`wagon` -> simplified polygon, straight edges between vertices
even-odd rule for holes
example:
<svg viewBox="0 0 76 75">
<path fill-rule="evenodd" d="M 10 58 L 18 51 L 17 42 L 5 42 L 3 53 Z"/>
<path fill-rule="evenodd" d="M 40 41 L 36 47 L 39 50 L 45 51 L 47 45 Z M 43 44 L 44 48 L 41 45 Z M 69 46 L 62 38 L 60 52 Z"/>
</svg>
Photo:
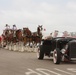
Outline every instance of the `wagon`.
<svg viewBox="0 0 76 75">
<path fill-rule="evenodd" d="M 76 38 L 68 37 L 55 37 L 57 38 L 53 38 L 49 40 L 45 39 L 47 40 L 42 40 L 42 41 L 38 49 L 37 54 L 37 58 L 41 60 L 44 59 L 44 56 L 53 57 L 53 62 L 56 64 L 60 64 L 61 61 L 69 61 L 69 62 L 73 60 L 76 60 Z"/>
</svg>

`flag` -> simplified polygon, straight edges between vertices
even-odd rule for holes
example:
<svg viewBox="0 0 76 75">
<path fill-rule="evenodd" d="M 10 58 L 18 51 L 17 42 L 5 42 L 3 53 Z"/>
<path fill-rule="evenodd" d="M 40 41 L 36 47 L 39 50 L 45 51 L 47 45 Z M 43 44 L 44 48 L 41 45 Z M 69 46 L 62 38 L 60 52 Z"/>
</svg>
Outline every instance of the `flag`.
<svg viewBox="0 0 76 75">
<path fill-rule="evenodd" d="M 44 31 L 46 31 L 46 29 L 44 27 Z"/>
</svg>

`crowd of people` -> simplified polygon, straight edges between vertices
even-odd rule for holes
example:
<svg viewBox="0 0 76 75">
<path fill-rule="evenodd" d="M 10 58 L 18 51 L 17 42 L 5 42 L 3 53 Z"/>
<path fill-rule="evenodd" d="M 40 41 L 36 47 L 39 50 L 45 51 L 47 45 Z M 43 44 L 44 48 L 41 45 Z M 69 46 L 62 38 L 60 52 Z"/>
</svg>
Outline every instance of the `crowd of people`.
<svg viewBox="0 0 76 75">
<path fill-rule="evenodd" d="M 57 30 L 55 30 L 55 31 L 51 33 L 47 36 L 43 37 L 44 40 L 48 39 L 48 40 L 53 38 L 60 37 L 71 37 L 76 38 L 76 35 L 75 34 L 73 35 L 67 31 L 61 32 L 60 32 Z"/>
</svg>

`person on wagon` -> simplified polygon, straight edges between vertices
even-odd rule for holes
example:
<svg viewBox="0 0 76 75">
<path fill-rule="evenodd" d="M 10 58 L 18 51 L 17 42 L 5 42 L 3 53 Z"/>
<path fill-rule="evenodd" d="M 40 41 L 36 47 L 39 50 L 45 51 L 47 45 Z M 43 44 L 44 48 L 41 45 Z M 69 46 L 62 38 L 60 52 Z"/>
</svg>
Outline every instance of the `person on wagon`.
<svg viewBox="0 0 76 75">
<path fill-rule="evenodd" d="M 16 25 L 14 24 L 12 29 L 13 31 L 13 37 L 16 37 L 16 33 L 17 29 Z"/>
<path fill-rule="evenodd" d="M 5 30 L 9 30 L 10 28 L 10 27 L 7 23 L 6 25 L 5 28 L 6 26 Z"/>
<path fill-rule="evenodd" d="M 12 30 L 16 31 L 17 29 L 16 25 L 14 23 Z"/>
</svg>

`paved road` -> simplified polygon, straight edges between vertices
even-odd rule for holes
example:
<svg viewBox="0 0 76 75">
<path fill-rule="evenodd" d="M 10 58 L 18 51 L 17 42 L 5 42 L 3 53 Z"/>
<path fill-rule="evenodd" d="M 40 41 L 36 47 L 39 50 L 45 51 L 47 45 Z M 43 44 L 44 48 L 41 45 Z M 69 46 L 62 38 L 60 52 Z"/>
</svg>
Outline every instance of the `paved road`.
<svg viewBox="0 0 76 75">
<path fill-rule="evenodd" d="M 69 62 L 66 63 L 62 62 L 60 63 L 62 64 L 58 65 L 53 64 L 53 62 L 51 58 L 44 57 L 46 58 L 43 60 L 38 60 L 36 57 L 36 53 L 29 53 L 25 52 L 23 53 L 11 51 L 2 49 L 0 49 L 0 75 L 76 75 L 76 61 L 68 63 Z"/>
</svg>

